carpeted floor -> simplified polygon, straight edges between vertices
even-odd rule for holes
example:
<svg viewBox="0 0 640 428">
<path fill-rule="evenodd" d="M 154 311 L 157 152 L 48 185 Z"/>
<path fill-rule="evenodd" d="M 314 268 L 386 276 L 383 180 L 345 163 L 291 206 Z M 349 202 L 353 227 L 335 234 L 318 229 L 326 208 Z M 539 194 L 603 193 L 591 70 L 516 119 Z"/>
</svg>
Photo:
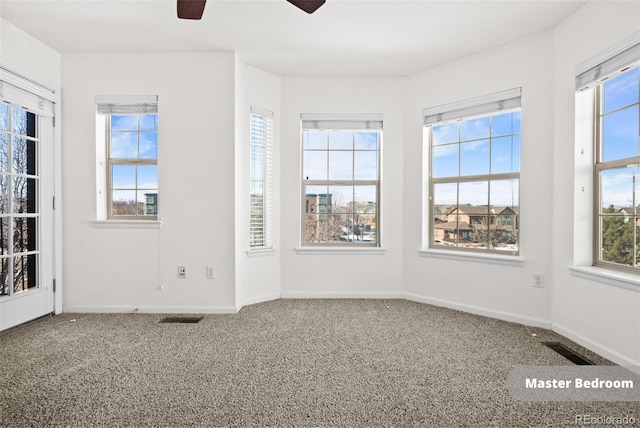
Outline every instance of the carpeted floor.
<svg viewBox="0 0 640 428">
<path fill-rule="evenodd" d="M 512 399 L 506 388 L 507 375 L 516 366 L 573 365 L 568 360 L 542 345 L 542 341 L 561 341 L 598 364 L 611 365 L 606 360 L 549 331 L 402 300 L 277 300 L 243 308 L 238 315 L 207 315 L 197 324 L 161 324 L 162 315 L 125 315 L 67 314 L 46 318 L 0 335 L 0 427 L 189 427 L 194 426 L 291 427 L 391 427 L 556 427 L 575 426 L 575 415 L 618 416 L 632 415 L 640 427 L 640 402 L 523 402 Z"/>
</svg>

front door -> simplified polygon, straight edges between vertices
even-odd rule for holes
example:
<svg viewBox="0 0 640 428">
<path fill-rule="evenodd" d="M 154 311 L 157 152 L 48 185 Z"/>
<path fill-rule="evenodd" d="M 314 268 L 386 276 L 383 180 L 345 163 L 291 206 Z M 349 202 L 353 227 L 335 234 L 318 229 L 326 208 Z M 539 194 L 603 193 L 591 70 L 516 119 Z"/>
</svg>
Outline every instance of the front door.
<svg viewBox="0 0 640 428">
<path fill-rule="evenodd" d="M 0 331 L 9 328 L 53 312 L 53 198 L 54 184 L 53 163 L 54 145 L 53 118 L 1 100 L 0 105 Z"/>
</svg>

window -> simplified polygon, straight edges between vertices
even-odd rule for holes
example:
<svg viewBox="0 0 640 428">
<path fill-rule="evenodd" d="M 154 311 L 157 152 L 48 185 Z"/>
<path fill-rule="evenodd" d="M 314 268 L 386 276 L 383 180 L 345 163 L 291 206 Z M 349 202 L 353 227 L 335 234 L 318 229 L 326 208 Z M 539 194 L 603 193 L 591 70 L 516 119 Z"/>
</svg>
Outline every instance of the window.
<svg viewBox="0 0 640 428">
<path fill-rule="evenodd" d="M 382 139 L 382 115 L 362 116 L 344 116 L 302 115 L 302 126 L 303 181 L 302 190 L 302 244 L 308 246 L 363 246 L 380 247 L 380 158 Z"/>
<path fill-rule="evenodd" d="M 157 97 L 97 97 L 99 130 L 104 130 L 103 134 L 106 196 L 106 218 L 113 220 L 156 220 L 158 216 L 158 128 Z M 99 152 L 103 146 L 99 143 Z"/>
<path fill-rule="evenodd" d="M 272 204 L 272 162 L 273 140 L 273 113 L 253 107 L 251 107 L 250 120 L 250 228 L 249 243 L 251 249 L 267 249 L 272 248 L 272 222 L 271 218 Z"/>
<path fill-rule="evenodd" d="M 433 248 L 495 253 L 516 256 L 519 252 L 519 193 L 521 140 L 520 135 L 520 88 L 459 103 L 436 107 L 425 110 L 425 147 L 428 153 L 429 167 L 427 173 L 429 186 L 428 195 L 428 247 Z"/>
<path fill-rule="evenodd" d="M 595 99 L 596 111 L 596 154 L 595 177 L 597 195 L 594 197 L 597 202 L 595 261 L 598 265 L 640 272 L 640 202 L 640 170 L 639 125 L 640 69 L 637 64 L 632 67 L 626 67 L 624 72 L 608 79 L 596 87 Z"/>
</svg>

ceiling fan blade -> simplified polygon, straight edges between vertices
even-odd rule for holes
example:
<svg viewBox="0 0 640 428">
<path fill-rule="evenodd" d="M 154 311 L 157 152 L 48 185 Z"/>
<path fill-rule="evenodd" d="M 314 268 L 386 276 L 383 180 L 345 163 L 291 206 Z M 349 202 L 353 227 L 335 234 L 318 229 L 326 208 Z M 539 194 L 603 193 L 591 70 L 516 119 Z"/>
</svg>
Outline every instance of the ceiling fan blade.
<svg viewBox="0 0 640 428">
<path fill-rule="evenodd" d="M 286 0 L 290 3 L 301 9 L 307 13 L 310 14 L 314 12 L 321 6 L 325 3 L 326 0 Z"/>
<path fill-rule="evenodd" d="M 177 12 L 178 18 L 185 19 L 198 20 L 202 18 L 206 0 L 177 0 Z"/>
</svg>

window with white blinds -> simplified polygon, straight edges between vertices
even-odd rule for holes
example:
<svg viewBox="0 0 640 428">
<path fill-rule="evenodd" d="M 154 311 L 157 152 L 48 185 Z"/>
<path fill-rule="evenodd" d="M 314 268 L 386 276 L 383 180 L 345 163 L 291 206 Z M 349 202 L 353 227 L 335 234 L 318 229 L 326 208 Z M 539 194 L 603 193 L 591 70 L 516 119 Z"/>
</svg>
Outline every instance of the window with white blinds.
<svg viewBox="0 0 640 428">
<path fill-rule="evenodd" d="M 158 220 L 158 96 L 97 96 L 96 100 L 97 110 L 98 158 L 104 167 L 103 171 L 106 191 L 105 196 L 106 218 L 113 220 Z M 98 193 L 102 193 L 99 185 Z"/>
<path fill-rule="evenodd" d="M 273 143 L 273 113 L 269 111 L 251 107 L 250 114 L 250 228 L 249 241 L 250 249 L 272 249 L 272 199 L 273 173 L 272 169 Z"/>
</svg>

